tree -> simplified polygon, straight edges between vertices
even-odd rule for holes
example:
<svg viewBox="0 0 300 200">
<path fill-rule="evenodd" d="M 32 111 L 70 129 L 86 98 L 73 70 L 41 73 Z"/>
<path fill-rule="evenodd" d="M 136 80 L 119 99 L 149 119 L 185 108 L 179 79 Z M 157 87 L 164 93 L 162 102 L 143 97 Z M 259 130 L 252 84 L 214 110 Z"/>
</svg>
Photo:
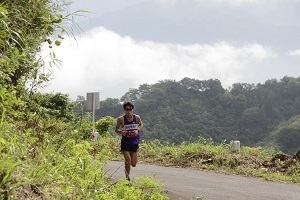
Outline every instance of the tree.
<svg viewBox="0 0 300 200">
<path fill-rule="evenodd" d="M 13 121 L 25 121 L 30 124 L 30 118 L 36 115 L 30 113 L 41 113 L 36 102 L 32 96 L 37 92 L 37 88 L 41 87 L 44 83 L 48 81 L 51 74 L 47 73 L 43 69 L 45 62 L 41 54 L 41 50 L 46 41 L 50 50 L 53 45 L 59 45 L 63 38 L 61 35 L 65 30 L 62 25 L 65 22 L 70 22 L 69 15 L 63 17 L 60 12 L 65 8 L 65 4 L 64 0 L 59 1 L 43 0 L 31 0 L 30 2 L 18 0 L 10 0 L 8 1 L 1 1 L 0 8 L 0 87 L 5 89 L 7 93 L 14 95 L 18 102 L 23 102 L 22 105 L 13 100 L 10 101 L 12 105 L 10 107 L 17 111 L 22 113 L 13 117 Z M 52 62 L 55 63 L 55 55 L 52 51 Z"/>
<path fill-rule="evenodd" d="M 138 99 L 143 98 L 146 93 L 147 95 L 147 93 L 151 88 L 149 84 L 143 84 L 141 85 L 140 85 L 138 89 L 134 89 L 134 88 L 131 89 L 122 96 L 120 100 L 124 102 L 125 101 L 133 101 L 133 102 Z"/>
<path fill-rule="evenodd" d="M 74 118 L 74 114 L 73 111 L 74 105 L 70 100 L 68 96 L 68 95 L 60 93 L 53 94 L 49 93 L 47 94 L 35 93 L 32 98 L 38 105 L 40 107 L 39 110 L 43 109 L 44 114 L 47 114 L 58 119 L 67 120 L 65 121 L 70 121 Z"/>
<path fill-rule="evenodd" d="M 286 122 L 281 124 L 275 132 L 274 137 L 275 143 L 280 147 L 278 148 L 285 152 L 292 155 L 293 154 L 300 150 L 300 143 L 299 145 L 300 137 L 300 115 L 298 115 L 291 118 L 291 119 Z"/>
<path fill-rule="evenodd" d="M 0 6 L 0 19 L 0 51 L 1 55 L 0 62 L 0 71 L 2 72 L 0 75 L 1 85 L 9 89 L 13 89 L 17 91 L 17 95 L 21 96 L 28 85 L 34 87 L 42 82 L 47 81 L 47 74 L 40 70 L 43 65 L 42 57 L 39 54 L 42 44 L 46 41 L 52 43 L 50 36 L 54 36 L 55 31 L 65 31 L 60 25 L 63 20 L 63 16 L 59 13 L 63 7 L 63 6 L 48 0 L 33 0 L 29 3 L 25 1 L 16 0 L 4 1 Z M 58 45 L 60 42 L 58 37 L 54 43 Z"/>
<path fill-rule="evenodd" d="M 113 117 L 109 116 L 108 116 L 100 118 L 97 122 L 96 120 L 95 126 L 96 130 L 100 133 L 100 135 L 104 136 L 108 136 L 109 135 L 109 131 L 114 123 L 115 122 Z"/>
<path fill-rule="evenodd" d="M 100 109 L 96 110 L 96 118 L 100 118 L 106 116 L 118 117 L 123 111 L 121 108 L 122 108 L 122 105 L 119 99 L 117 98 L 108 98 L 103 101 L 100 102 Z"/>
</svg>

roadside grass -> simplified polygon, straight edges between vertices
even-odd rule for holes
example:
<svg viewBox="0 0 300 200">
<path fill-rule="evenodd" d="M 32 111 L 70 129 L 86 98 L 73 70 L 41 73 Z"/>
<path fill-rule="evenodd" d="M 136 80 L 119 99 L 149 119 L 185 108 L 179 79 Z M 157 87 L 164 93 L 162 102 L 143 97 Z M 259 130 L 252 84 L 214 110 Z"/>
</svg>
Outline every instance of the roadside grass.
<svg viewBox="0 0 300 200">
<path fill-rule="evenodd" d="M 47 126 L 39 130 L 31 129 L 23 129 L 21 124 L 13 124 L 4 122 L 0 123 L 0 198 L 5 200 L 14 199 L 106 199 L 110 199 L 114 200 L 121 199 L 127 200 L 136 199 L 168 199 L 161 184 L 157 180 L 150 177 L 140 177 L 130 186 L 127 185 L 125 180 L 121 180 L 116 184 L 111 184 L 108 177 L 105 172 L 104 168 L 109 158 L 111 158 L 115 149 L 115 139 L 110 137 L 97 142 L 92 142 L 82 138 L 81 134 L 73 130 L 72 124 L 56 120 L 46 119 L 49 121 L 44 121 Z"/>
</svg>

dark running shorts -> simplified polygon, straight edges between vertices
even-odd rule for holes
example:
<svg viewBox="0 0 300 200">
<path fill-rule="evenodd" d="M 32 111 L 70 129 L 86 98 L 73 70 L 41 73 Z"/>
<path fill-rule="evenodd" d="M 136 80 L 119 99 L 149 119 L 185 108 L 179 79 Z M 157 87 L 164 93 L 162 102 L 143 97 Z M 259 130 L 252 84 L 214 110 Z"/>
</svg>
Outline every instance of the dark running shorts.
<svg viewBox="0 0 300 200">
<path fill-rule="evenodd" d="M 139 144 L 128 144 L 121 142 L 121 152 L 124 151 L 126 151 L 137 152 L 139 148 Z"/>
</svg>

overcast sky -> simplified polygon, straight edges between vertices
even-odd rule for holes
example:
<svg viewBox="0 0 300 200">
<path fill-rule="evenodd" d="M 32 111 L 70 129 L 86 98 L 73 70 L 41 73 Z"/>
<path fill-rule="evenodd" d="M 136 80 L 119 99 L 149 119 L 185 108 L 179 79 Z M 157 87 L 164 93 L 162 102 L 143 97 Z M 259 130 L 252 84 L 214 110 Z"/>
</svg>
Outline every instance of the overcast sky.
<svg viewBox="0 0 300 200">
<path fill-rule="evenodd" d="M 60 69 L 55 68 L 53 79 L 44 91 L 49 92 L 60 92 L 69 94 L 71 99 L 76 100 L 77 95 L 85 96 L 89 92 L 100 92 L 100 99 L 113 98 L 119 98 L 131 88 L 136 88 L 143 83 L 152 84 L 165 79 L 180 80 L 185 77 L 193 78 L 201 80 L 214 79 L 219 79 L 225 89 L 234 83 L 263 83 L 267 80 L 275 78 L 279 80 L 285 76 L 300 77 L 300 0 L 139 0 L 74 0 L 72 4 L 67 8 L 67 12 L 72 13 L 78 10 L 87 10 L 91 13 L 82 13 L 83 17 L 75 17 L 75 22 L 72 31 L 76 39 L 66 36 L 61 46 L 54 48 L 56 55 L 62 62 Z"/>
</svg>

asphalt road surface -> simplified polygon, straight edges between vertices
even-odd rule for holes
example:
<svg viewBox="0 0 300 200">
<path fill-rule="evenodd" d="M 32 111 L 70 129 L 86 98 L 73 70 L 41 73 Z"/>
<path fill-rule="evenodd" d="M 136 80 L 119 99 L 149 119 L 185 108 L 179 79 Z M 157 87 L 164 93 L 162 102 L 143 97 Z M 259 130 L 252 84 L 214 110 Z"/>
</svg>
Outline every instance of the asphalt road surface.
<svg viewBox="0 0 300 200">
<path fill-rule="evenodd" d="M 136 167 L 131 169 L 131 175 L 130 173 L 131 180 L 141 175 L 157 176 L 158 180 L 163 182 L 164 188 L 167 192 L 171 200 L 187 200 L 196 199 L 198 196 L 205 200 L 300 200 L 300 185 L 265 181 L 257 178 L 252 178 L 235 175 L 226 175 L 213 172 L 207 172 L 184 168 L 165 167 L 138 163 Z M 125 177 L 124 172 L 124 166 L 123 162 L 117 161 L 112 161 L 106 166 L 107 175 L 111 176 L 113 180 L 117 181 L 119 179 Z"/>
</svg>

